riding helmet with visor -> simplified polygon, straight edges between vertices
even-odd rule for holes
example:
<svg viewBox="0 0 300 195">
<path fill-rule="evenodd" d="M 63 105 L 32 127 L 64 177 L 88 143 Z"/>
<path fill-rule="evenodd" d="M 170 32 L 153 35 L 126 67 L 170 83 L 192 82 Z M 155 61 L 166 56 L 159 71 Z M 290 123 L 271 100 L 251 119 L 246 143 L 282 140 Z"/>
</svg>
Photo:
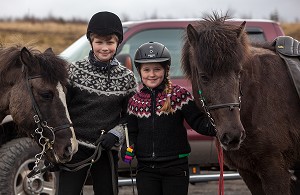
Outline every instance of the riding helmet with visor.
<svg viewBox="0 0 300 195">
<path fill-rule="evenodd" d="M 104 11 L 103 12 L 99 12 L 93 15 L 88 24 L 87 31 L 86 35 L 89 41 L 91 41 L 90 38 L 90 34 L 93 33 L 101 35 L 109 35 L 113 34 L 117 35 L 117 36 L 119 40 L 119 44 L 122 42 L 123 38 L 123 30 L 122 23 L 119 17 L 115 14 L 110 12 Z"/>
<path fill-rule="evenodd" d="M 143 44 L 142 44 L 137 50 L 135 54 L 134 61 L 134 62 L 137 69 L 138 71 L 140 67 L 140 64 L 147 63 L 161 63 L 161 64 L 170 66 L 171 62 L 171 56 L 169 50 L 162 44 L 158 42 L 148 42 Z"/>
</svg>

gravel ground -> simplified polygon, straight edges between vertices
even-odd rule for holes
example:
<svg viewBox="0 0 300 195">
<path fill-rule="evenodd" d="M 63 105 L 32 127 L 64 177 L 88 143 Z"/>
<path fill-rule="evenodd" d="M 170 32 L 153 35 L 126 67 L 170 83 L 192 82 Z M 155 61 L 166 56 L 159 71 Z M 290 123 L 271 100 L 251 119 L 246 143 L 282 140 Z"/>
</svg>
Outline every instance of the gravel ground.
<svg viewBox="0 0 300 195">
<path fill-rule="evenodd" d="M 218 193 L 218 181 L 211 181 L 210 182 L 206 182 L 198 183 L 194 184 L 194 185 L 190 184 L 189 189 L 189 195 L 217 195 Z M 240 180 L 225 180 L 224 183 L 224 193 L 227 195 L 251 195 L 250 191 L 248 189 L 243 181 L 239 179 Z M 123 187 L 119 187 L 119 195 L 133 195 L 133 191 L 132 186 L 121 186 Z M 91 186 L 86 186 L 84 189 L 84 195 L 93 195 L 92 188 Z M 137 195 L 137 192 L 135 187 L 135 195 Z"/>
</svg>

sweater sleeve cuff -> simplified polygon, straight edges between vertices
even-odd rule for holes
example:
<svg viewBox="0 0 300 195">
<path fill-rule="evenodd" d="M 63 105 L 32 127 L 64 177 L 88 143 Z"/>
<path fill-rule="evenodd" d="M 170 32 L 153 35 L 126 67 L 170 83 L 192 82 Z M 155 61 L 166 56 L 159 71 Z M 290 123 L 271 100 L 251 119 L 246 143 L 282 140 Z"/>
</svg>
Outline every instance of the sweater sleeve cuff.
<svg viewBox="0 0 300 195">
<path fill-rule="evenodd" d="M 123 144 L 125 136 L 125 132 L 122 124 L 116 126 L 107 133 L 111 133 L 119 138 L 119 141 L 114 145 L 117 146 L 123 145 Z"/>
</svg>

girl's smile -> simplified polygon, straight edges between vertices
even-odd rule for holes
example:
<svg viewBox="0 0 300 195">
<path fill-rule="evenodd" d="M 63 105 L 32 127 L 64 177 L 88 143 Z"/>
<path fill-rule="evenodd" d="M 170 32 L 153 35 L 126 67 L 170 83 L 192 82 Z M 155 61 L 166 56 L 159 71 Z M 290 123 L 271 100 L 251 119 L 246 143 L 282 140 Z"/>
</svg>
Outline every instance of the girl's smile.
<svg viewBox="0 0 300 195">
<path fill-rule="evenodd" d="M 153 89 L 154 88 L 160 85 L 161 83 L 164 79 L 165 71 L 163 67 L 160 63 L 144 63 L 146 64 L 141 64 L 141 70 L 140 68 L 141 74 L 141 78 L 143 83 L 148 87 Z"/>
</svg>

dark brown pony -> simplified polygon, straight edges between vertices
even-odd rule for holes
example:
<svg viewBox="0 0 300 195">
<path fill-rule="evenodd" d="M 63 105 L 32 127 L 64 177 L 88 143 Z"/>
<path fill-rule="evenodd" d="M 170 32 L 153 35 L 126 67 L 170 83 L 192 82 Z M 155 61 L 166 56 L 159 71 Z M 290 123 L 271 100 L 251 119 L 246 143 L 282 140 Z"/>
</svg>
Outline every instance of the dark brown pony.
<svg viewBox="0 0 300 195">
<path fill-rule="evenodd" d="M 33 137 L 42 148 L 42 153 L 37 157 L 39 158 L 45 154 L 49 160 L 55 163 L 63 163 L 69 161 L 77 150 L 77 143 L 72 125 L 66 105 L 65 96 L 65 85 L 67 81 L 67 62 L 61 59 L 57 56 L 49 49 L 42 53 L 36 50 L 18 46 L 0 47 L 0 122 L 8 115 L 11 115 L 14 121 L 22 131 L 26 132 L 28 136 Z"/>
<path fill-rule="evenodd" d="M 244 30 L 245 23 L 237 26 L 224 23 L 227 17 L 222 17 L 215 13 L 194 25 L 188 25 L 183 49 L 182 67 L 187 77 L 192 81 L 193 91 L 199 106 L 210 116 L 215 125 L 219 142 L 224 150 L 224 161 L 227 166 L 237 169 L 253 195 L 286 195 L 291 193 L 291 170 L 300 156 L 300 102 L 296 90 L 289 77 L 285 63 L 276 53 L 273 46 L 251 46 Z"/>
</svg>

